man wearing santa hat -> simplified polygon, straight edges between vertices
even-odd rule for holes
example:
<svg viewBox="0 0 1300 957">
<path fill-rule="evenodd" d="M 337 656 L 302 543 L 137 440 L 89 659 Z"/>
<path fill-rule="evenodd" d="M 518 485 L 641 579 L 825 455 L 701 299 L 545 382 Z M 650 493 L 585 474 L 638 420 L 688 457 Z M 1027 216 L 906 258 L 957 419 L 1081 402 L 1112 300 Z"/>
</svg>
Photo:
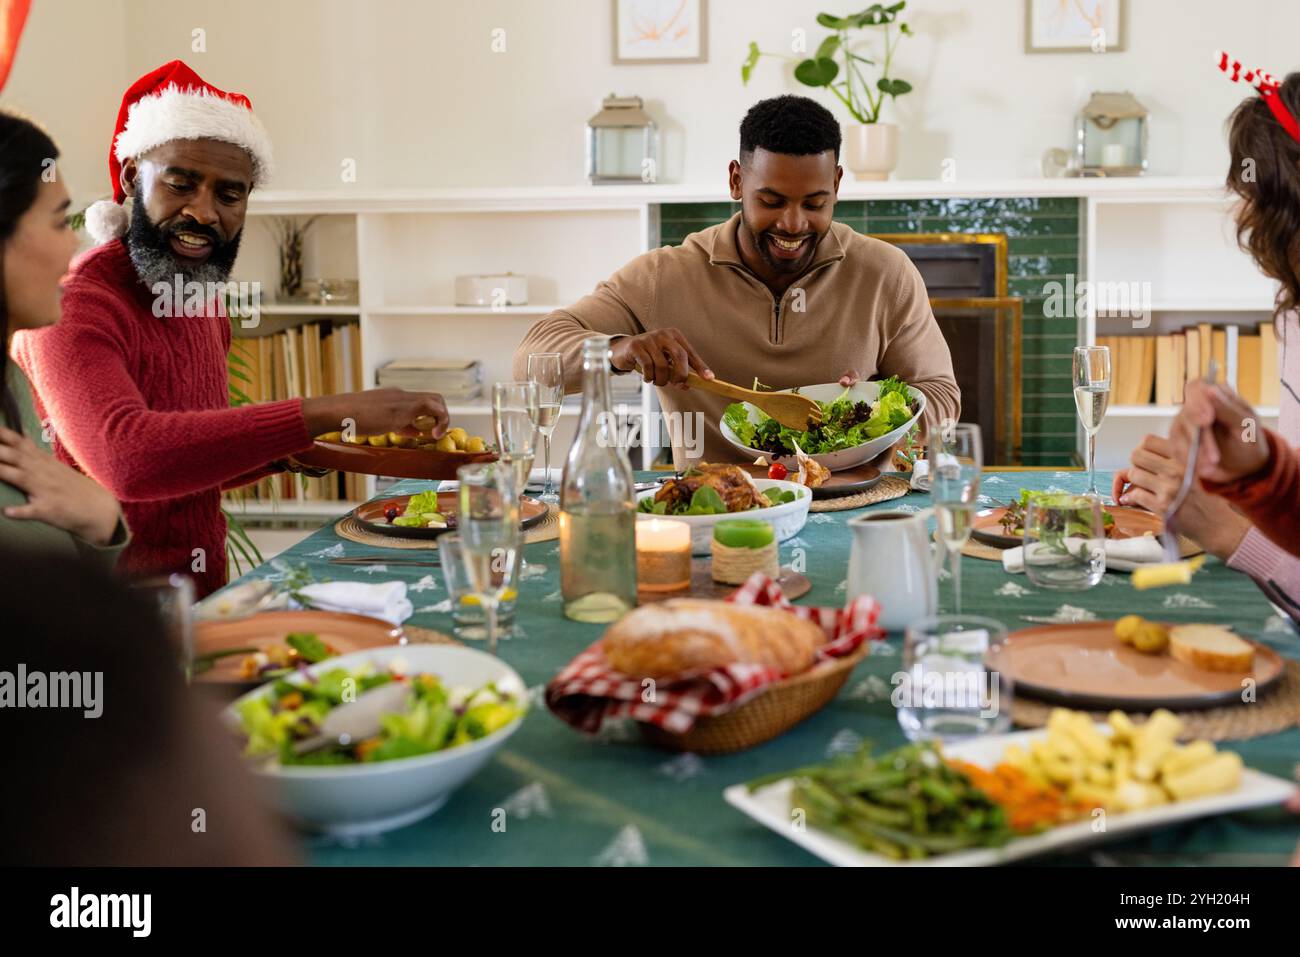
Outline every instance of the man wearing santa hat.
<svg viewBox="0 0 1300 957">
<path fill-rule="evenodd" d="M 272 167 L 271 142 L 246 97 L 214 88 L 178 60 L 141 77 L 124 95 L 109 159 L 115 201 L 94 204 L 87 214 L 87 227 L 101 244 L 75 261 L 65 281 L 61 322 L 14 336 L 14 355 L 34 385 L 41 415 L 51 421 L 57 454 L 111 490 L 120 501 L 133 537 L 118 566 L 129 575 L 182 571 L 194 575 L 201 595 L 225 583 L 225 526 L 220 493 L 286 467 L 280 461 L 311 446 L 314 435 L 341 429 L 350 418 L 358 435 L 411 430 L 416 422 L 438 437 L 448 426 L 442 396 L 393 389 L 229 407 L 227 357 L 231 336 L 229 320 L 217 299 L 198 317 L 177 308 L 159 310 L 154 284 L 224 283 L 238 254 L 250 192 L 267 181 Z M 121 204 L 132 198 L 129 215 Z"/>
</svg>

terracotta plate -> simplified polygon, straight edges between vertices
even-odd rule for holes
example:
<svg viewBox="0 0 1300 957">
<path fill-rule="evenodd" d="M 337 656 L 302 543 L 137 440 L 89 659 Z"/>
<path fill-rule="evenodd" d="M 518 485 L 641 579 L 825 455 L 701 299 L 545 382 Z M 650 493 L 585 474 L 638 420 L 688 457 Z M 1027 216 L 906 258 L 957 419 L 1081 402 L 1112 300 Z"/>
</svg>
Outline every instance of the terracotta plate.
<svg viewBox="0 0 1300 957">
<path fill-rule="evenodd" d="M 1285 664 L 1277 653 L 1256 642 L 1253 669 L 1249 672 L 1214 672 L 1194 667 L 1165 654 L 1147 656 L 1122 643 L 1113 635 L 1114 621 L 1103 621 L 1033 627 L 1014 632 L 991 663 L 1013 679 L 1015 693 L 1077 708 L 1098 709 L 1148 710 L 1160 707 L 1187 710 L 1240 702 L 1243 679 L 1253 678 L 1260 691 L 1280 678 Z"/>
<path fill-rule="evenodd" d="M 813 500 L 833 498 L 859 493 L 878 485 L 883 476 L 879 469 L 869 464 L 865 464 L 849 469 L 833 472 L 830 478 L 823 485 L 811 490 Z M 766 467 L 749 464 L 740 466 L 756 478 L 768 478 L 768 472 Z"/>
<path fill-rule="evenodd" d="M 397 644 L 402 637 L 402 629 L 383 620 L 353 614 L 311 610 L 268 612 L 239 619 L 199 621 L 194 625 L 195 658 L 227 649 L 252 648 L 260 651 L 277 644 L 283 644 L 286 636 L 294 632 L 311 632 L 341 655 L 372 648 Z M 195 676 L 195 682 L 231 685 L 251 684 L 238 676 L 244 654 L 236 654 L 216 659 L 211 668 Z"/>
<path fill-rule="evenodd" d="M 390 505 L 398 507 L 399 512 L 404 511 L 411 495 L 377 499 L 358 507 L 354 513 L 359 524 L 368 531 L 391 537 L 429 540 L 456 529 L 452 528 L 415 528 L 391 525 L 385 517 L 384 512 Z M 548 506 L 536 499 L 525 496 L 521 501 L 521 528 L 528 529 L 542 521 L 547 516 Z M 458 505 L 458 493 L 454 491 L 438 492 L 439 509 L 444 516 L 455 517 Z"/>
<path fill-rule="evenodd" d="M 434 480 L 455 480 L 458 467 L 472 463 L 496 461 L 497 455 L 493 452 L 472 453 L 384 447 L 318 441 L 309 450 L 292 456 L 293 460 L 304 466 L 356 473 Z"/>
<path fill-rule="evenodd" d="M 1111 537 L 1115 539 L 1125 539 L 1139 537 L 1149 532 L 1158 537 L 1163 530 L 1163 521 L 1159 516 L 1144 509 L 1131 506 L 1103 506 L 1114 517 L 1115 530 Z M 1000 548 L 1009 548 L 1023 545 L 1023 534 L 1009 535 L 1003 533 L 1000 522 L 1006 511 L 1005 506 L 979 510 L 972 521 L 971 536 L 977 541 Z M 1185 538 L 1179 537 L 1181 557 L 1186 558 L 1200 553 L 1200 548 Z"/>
</svg>

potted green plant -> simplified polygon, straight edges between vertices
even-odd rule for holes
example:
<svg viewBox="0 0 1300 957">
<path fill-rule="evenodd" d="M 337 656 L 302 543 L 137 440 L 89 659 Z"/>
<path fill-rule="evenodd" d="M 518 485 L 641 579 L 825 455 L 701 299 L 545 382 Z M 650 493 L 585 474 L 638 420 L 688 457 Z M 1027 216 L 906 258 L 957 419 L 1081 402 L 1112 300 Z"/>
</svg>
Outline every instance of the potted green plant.
<svg viewBox="0 0 1300 957">
<path fill-rule="evenodd" d="M 753 40 L 741 69 L 742 81 L 747 84 L 760 58 L 769 56 L 795 62 L 794 77 L 805 86 L 827 88 L 843 103 L 856 123 L 844 124 L 844 162 L 858 179 L 885 180 L 896 165 L 898 150 L 898 126 L 879 120 L 885 103 L 912 90 L 911 83 L 891 76 L 893 58 L 899 37 L 914 35 L 907 24 L 897 19 L 907 3 L 903 0 L 887 6 L 876 2 L 858 13 L 843 17 L 825 13 L 818 14 L 816 23 L 834 32 L 823 39 L 811 57 L 801 58 L 797 56 L 762 52 Z M 883 41 L 883 54 L 878 62 L 854 50 L 857 39 L 850 31 L 879 31 Z M 870 68 L 876 82 L 871 83 L 863 68 Z"/>
</svg>

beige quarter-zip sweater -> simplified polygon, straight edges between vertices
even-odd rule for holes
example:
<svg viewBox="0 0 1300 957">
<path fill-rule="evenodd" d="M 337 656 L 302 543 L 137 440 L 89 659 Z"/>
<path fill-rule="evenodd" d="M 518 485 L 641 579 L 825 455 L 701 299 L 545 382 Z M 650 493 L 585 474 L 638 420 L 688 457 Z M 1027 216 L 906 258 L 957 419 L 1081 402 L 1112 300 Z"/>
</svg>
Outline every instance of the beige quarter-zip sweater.
<svg viewBox="0 0 1300 957">
<path fill-rule="evenodd" d="M 749 386 L 755 377 L 774 390 L 836 381 L 845 370 L 856 369 L 865 378 L 896 376 L 927 394 L 927 423 L 960 416 L 960 397 L 952 369 L 950 352 L 935 321 L 921 276 L 903 251 L 836 222 L 818 245 L 811 264 L 778 301 L 766 285 L 744 266 L 736 243 L 740 213 L 727 221 L 688 236 L 680 247 L 662 247 L 637 257 L 571 307 L 553 312 L 534 324 L 514 354 L 514 377 L 526 378 L 527 355 L 534 352 L 562 353 L 567 392 L 581 389 L 581 342 L 594 332 L 623 337 L 671 327 L 679 328 L 719 379 Z M 666 412 L 703 413 L 704 459 L 718 463 L 742 459 L 722 437 L 718 423 L 729 400 L 702 390 L 658 389 L 660 405 Z"/>
</svg>

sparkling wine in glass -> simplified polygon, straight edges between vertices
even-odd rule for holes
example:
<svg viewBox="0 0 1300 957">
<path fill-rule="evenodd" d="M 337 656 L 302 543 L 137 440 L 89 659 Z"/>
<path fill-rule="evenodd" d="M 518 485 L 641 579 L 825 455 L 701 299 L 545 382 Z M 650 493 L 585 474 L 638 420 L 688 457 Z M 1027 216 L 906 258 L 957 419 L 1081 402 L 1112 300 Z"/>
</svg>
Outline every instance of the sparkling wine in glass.
<svg viewBox="0 0 1300 957">
<path fill-rule="evenodd" d="M 463 466 L 458 470 L 459 492 L 458 526 L 463 566 L 469 586 L 484 610 L 488 651 L 496 653 L 498 612 L 503 597 L 515 588 L 519 565 L 517 560 L 523 545 L 519 519 L 519 496 L 514 471 L 498 462 Z"/>
<path fill-rule="evenodd" d="M 949 557 L 954 586 L 954 613 L 961 615 L 961 551 L 969 537 L 973 516 L 978 506 L 979 489 L 982 470 L 982 437 L 978 425 L 946 422 L 930 431 L 927 456 L 930 464 L 931 490 L 940 541 Z"/>
<path fill-rule="evenodd" d="M 559 499 L 552 480 L 550 469 L 551 438 L 561 416 L 564 393 L 564 383 L 562 356 L 558 353 L 535 353 L 528 356 L 527 365 L 528 379 L 538 385 L 538 406 L 537 429 L 542 435 L 544 447 L 545 479 L 541 500 L 548 505 L 558 505 Z"/>
<path fill-rule="evenodd" d="M 1081 346 L 1075 348 L 1073 354 L 1073 390 L 1077 411 L 1088 440 L 1089 495 L 1099 495 L 1095 477 L 1096 437 L 1107 410 L 1110 394 L 1111 370 L 1109 348 L 1102 346 Z"/>
<path fill-rule="evenodd" d="M 496 382 L 492 391 L 493 425 L 500 460 L 512 470 L 517 482 L 517 496 L 521 497 L 534 461 L 540 411 L 538 386 L 532 381 Z"/>
</svg>

